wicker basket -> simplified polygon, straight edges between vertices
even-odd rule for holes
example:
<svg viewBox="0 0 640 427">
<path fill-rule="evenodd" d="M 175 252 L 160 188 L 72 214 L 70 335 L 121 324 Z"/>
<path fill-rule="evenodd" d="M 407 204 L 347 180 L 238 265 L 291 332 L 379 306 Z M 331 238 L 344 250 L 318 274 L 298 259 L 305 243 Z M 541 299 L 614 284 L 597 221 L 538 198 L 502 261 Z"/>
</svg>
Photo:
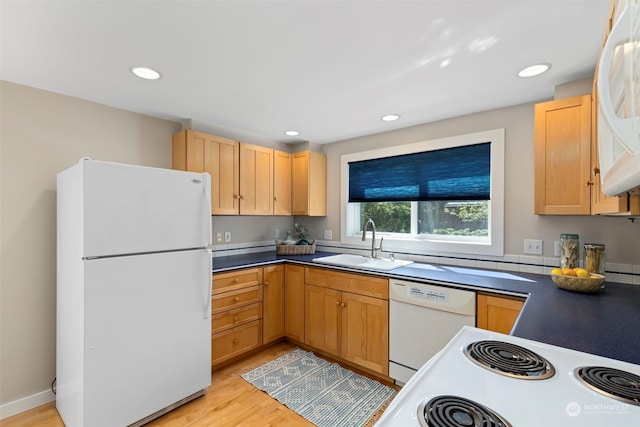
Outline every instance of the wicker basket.
<svg viewBox="0 0 640 427">
<path fill-rule="evenodd" d="M 314 239 L 309 245 L 291 245 L 281 244 L 281 241 L 275 240 L 278 255 L 298 255 L 315 254 L 316 242 Z"/>
<path fill-rule="evenodd" d="M 594 293 L 600 290 L 601 286 L 605 279 L 604 276 L 591 273 L 591 277 L 586 277 L 584 278 L 580 277 L 552 274 L 551 277 L 554 283 L 559 287 L 566 290 L 585 293 Z"/>
</svg>

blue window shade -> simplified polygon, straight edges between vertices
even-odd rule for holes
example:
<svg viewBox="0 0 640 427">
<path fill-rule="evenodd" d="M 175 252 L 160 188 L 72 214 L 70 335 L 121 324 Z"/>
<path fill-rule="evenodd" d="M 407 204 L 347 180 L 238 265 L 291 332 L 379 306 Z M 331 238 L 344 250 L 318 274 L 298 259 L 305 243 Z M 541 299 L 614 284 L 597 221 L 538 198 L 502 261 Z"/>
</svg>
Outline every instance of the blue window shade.
<svg viewBox="0 0 640 427">
<path fill-rule="evenodd" d="M 490 142 L 477 144 L 354 162 L 349 162 L 349 202 L 417 201 L 442 200 L 490 200 Z"/>
</svg>

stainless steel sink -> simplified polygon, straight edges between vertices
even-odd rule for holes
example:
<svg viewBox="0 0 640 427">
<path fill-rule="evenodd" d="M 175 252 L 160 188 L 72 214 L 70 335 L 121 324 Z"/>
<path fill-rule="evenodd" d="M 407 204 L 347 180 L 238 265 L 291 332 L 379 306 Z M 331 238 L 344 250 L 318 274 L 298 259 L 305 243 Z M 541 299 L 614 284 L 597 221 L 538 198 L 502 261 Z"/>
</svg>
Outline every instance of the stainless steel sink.
<svg viewBox="0 0 640 427">
<path fill-rule="evenodd" d="M 364 256 L 348 254 L 340 254 L 331 256 L 315 258 L 312 260 L 315 262 L 332 265 L 350 267 L 354 268 L 387 271 L 411 264 L 413 261 L 384 258 L 373 258 Z"/>
</svg>

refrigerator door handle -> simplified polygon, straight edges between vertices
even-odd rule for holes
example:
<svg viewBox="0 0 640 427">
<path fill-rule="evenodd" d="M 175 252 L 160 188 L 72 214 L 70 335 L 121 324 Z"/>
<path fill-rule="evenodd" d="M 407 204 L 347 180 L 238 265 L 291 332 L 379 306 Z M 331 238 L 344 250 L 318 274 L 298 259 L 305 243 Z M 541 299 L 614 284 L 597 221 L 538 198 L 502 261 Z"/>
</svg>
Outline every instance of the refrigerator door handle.
<svg viewBox="0 0 640 427">
<path fill-rule="evenodd" d="M 204 318 L 209 319 L 211 318 L 212 302 L 212 287 L 213 285 L 211 276 L 213 269 L 212 253 L 210 249 L 205 249 L 209 260 L 209 272 L 207 280 L 207 299 L 205 303 L 205 307 Z"/>
<path fill-rule="evenodd" d="M 211 178 L 209 173 L 205 172 L 203 175 L 203 181 L 204 183 L 203 188 L 205 196 L 205 201 L 206 201 L 204 205 L 206 212 L 204 212 L 206 218 L 208 218 L 208 243 L 207 247 L 212 249 L 213 243 L 213 239 L 211 221 Z"/>
</svg>

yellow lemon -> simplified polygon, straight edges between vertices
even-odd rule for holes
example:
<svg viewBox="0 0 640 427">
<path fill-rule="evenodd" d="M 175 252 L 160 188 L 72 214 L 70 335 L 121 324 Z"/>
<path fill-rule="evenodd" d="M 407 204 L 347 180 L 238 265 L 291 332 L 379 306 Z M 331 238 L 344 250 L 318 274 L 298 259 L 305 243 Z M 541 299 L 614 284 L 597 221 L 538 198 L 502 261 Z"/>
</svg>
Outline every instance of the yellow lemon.
<svg viewBox="0 0 640 427">
<path fill-rule="evenodd" d="M 579 268 L 575 270 L 575 272 L 577 277 L 590 277 L 590 273 L 585 269 L 583 268 Z"/>
<path fill-rule="evenodd" d="M 562 269 L 563 275 L 570 276 L 576 276 L 576 272 L 572 269 L 568 268 L 564 268 Z"/>
<path fill-rule="evenodd" d="M 555 268 L 551 270 L 551 274 L 561 275 L 563 274 L 561 269 L 559 268 Z"/>
</svg>

